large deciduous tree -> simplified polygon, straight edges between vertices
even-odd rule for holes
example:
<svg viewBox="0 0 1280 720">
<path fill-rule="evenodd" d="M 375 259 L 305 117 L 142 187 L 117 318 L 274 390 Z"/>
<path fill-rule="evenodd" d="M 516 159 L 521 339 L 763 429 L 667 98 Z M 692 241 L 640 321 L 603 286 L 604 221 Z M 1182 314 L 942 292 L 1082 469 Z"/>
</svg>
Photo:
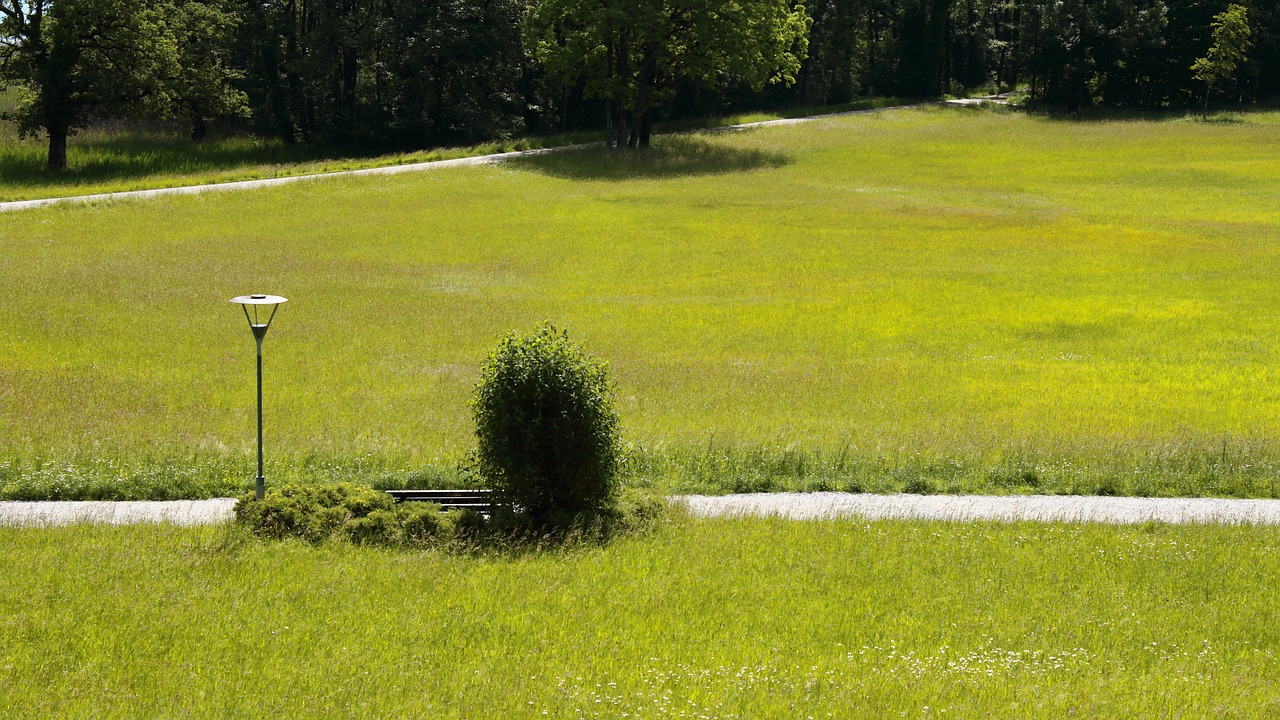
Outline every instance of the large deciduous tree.
<svg viewBox="0 0 1280 720">
<path fill-rule="evenodd" d="M 156 3 L 121 0 L 0 0 L 0 78 L 19 87 L 19 105 L 13 116 L 24 133 L 44 132 L 49 139 L 47 168 L 58 171 L 66 166 L 67 137 L 95 114 L 131 107 L 165 107 L 163 79 L 172 75 L 177 64 L 176 47 L 160 7 Z"/>
<path fill-rule="evenodd" d="M 809 18 L 803 5 L 786 0 L 533 0 L 526 30 L 532 50 L 548 71 L 569 83 L 582 82 L 586 96 L 605 99 L 610 144 L 648 146 L 654 110 L 670 98 L 678 79 L 708 84 L 730 77 L 758 90 L 768 83 L 793 83 L 807 50 Z"/>
<path fill-rule="evenodd" d="M 217 117 L 248 115 L 246 94 L 232 83 L 243 78 L 243 71 L 232 64 L 231 52 L 240 18 L 232 9 L 228 0 L 178 0 L 170 3 L 165 16 L 176 47 L 176 65 L 170 65 L 171 76 L 166 81 L 168 106 L 160 108 L 161 115 L 181 116 L 189 122 L 192 141 L 199 142 L 205 138 L 208 122 Z"/>
</svg>

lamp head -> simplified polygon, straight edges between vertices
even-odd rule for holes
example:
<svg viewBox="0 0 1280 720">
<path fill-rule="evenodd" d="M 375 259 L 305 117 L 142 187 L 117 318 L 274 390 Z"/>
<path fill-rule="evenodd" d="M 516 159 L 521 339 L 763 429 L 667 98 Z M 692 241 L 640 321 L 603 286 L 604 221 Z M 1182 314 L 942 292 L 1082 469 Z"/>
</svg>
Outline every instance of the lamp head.
<svg viewBox="0 0 1280 720">
<path fill-rule="evenodd" d="M 244 311 L 254 336 L 259 342 L 263 339 L 280 304 L 287 302 L 286 298 L 280 296 L 261 294 L 233 297 L 230 302 L 239 304 Z"/>
</svg>

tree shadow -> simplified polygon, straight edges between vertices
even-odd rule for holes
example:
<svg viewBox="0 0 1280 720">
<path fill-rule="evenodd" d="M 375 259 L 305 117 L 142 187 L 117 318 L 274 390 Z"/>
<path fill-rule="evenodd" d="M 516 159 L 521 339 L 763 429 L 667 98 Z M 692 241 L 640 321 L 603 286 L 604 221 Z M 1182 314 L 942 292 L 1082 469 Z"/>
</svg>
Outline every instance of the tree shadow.
<svg viewBox="0 0 1280 720">
<path fill-rule="evenodd" d="M 510 166 L 560 178 L 575 180 L 608 180 L 655 179 L 735 173 L 765 168 L 778 168 L 792 163 L 791 157 L 783 153 L 759 149 L 737 148 L 710 142 L 702 138 L 690 136 L 668 136 L 655 139 L 655 145 L 647 149 L 633 150 L 594 147 L 524 156 L 506 161 Z"/>
<path fill-rule="evenodd" d="M 1206 119 L 1199 107 L 1136 108 L 1082 107 L 1076 116 L 1070 116 L 1064 104 L 1038 103 L 1008 108 L 1008 111 L 1020 112 L 1036 118 L 1067 123 L 1152 122 L 1156 123 L 1183 122 L 1228 125 L 1271 124 L 1265 121 L 1260 122 L 1254 117 L 1271 115 L 1278 111 L 1276 107 L 1267 105 L 1220 108 L 1212 108 Z"/>
<path fill-rule="evenodd" d="M 78 142 L 74 139 L 68 152 L 70 163 L 66 170 L 52 174 L 45 169 L 45 145 L 28 142 L 22 148 L 15 144 L 0 154 L 0 179 L 53 186 L 107 180 L 129 180 L 159 173 L 176 174 L 234 170 L 249 166 L 267 164 L 281 165 L 325 161 L 339 161 L 364 159 L 395 150 L 373 147 L 287 145 L 273 140 L 263 140 L 250 136 L 212 139 L 200 144 L 192 143 L 184 137 L 170 134 L 150 136 L 136 134 L 102 137 Z"/>
</svg>

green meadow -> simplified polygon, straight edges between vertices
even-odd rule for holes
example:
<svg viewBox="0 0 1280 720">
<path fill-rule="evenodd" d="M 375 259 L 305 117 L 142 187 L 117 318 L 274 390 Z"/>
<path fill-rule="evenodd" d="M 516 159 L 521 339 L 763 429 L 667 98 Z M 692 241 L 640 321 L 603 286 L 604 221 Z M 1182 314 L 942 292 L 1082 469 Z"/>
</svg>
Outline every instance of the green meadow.
<svg viewBox="0 0 1280 720">
<path fill-rule="evenodd" d="M 47 140 L 44 136 L 21 137 L 13 125 L 0 123 L 0 202 L 285 177 L 363 169 L 600 141 L 601 133 L 579 132 L 512 138 L 472 146 L 406 150 L 387 147 L 383 153 L 371 152 L 369 148 L 296 144 L 248 136 L 215 137 L 196 145 L 187 136 L 165 125 L 149 126 L 126 123 L 106 123 L 79 131 L 69 139 L 68 167 L 60 173 L 46 172 Z M 876 98 L 839 105 L 693 119 L 659 125 L 659 130 L 689 130 L 790 117 L 870 109 L 903 103 L 899 98 Z M 0 113 L 11 103 L 0 89 Z"/>
<path fill-rule="evenodd" d="M 1275 358 L 1280 326 L 1280 113 L 1243 114 L 1207 123 L 1179 118 L 1072 122 L 1014 112 L 932 109 L 829 118 L 797 125 L 662 137 L 650 153 L 562 152 L 490 166 L 371 178 L 328 179 L 257 191 L 55 207 L 0 216 L 0 494 L 10 497 L 178 497 L 236 493 L 250 481 L 254 436 L 253 341 L 230 296 L 259 291 L 288 296 L 265 343 L 268 479 L 359 479 L 385 486 L 461 483 L 472 431 L 468 402 L 482 357 L 506 333 L 552 319 L 612 366 L 628 454 L 628 482 L 667 491 L 814 489 L 933 492 L 1053 492 L 1280 497 L 1280 371 Z"/>
<path fill-rule="evenodd" d="M 652 535 L 543 552 L 401 553 L 336 543 L 319 546 L 250 540 L 230 526 L 189 530 L 163 526 L 0 529 L 0 702 L 6 717 L 258 717 L 304 713 L 316 717 L 559 718 L 1205 717 L 1272 718 L 1280 711 L 1278 619 L 1270 588 L 1280 581 L 1280 532 L 1275 528 L 940 523 L 677 519 Z"/>
</svg>

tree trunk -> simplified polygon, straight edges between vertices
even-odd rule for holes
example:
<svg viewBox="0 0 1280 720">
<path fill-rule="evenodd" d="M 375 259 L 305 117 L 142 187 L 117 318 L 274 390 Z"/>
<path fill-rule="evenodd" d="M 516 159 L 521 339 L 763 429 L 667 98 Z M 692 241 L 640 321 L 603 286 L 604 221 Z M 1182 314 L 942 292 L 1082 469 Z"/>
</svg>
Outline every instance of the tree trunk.
<svg viewBox="0 0 1280 720">
<path fill-rule="evenodd" d="M 348 140 L 355 136 L 356 128 L 357 94 L 356 86 L 358 78 L 358 57 L 355 49 L 347 48 L 342 53 L 341 103 L 342 121 L 341 133 Z"/>
<path fill-rule="evenodd" d="M 48 133 L 49 137 L 49 143 L 47 163 L 47 170 L 56 172 L 64 170 L 67 163 L 67 143 L 68 131 L 64 129 L 50 129 Z"/>
<path fill-rule="evenodd" d="M 650 147 L 651 134 L 652 128 L 652 110 L 645 110 L 639 122 L 639 147 L 646 148 Z"/>
<path fill-rule="evenodd" d="M 613 128 L 613 101 L 607 98 L 605 102 L 606 138 L 606 147 L 611 148 L 614 146 Z"/>
<path fill-rule="evenodd" d="M 207 123 L 205 118 L 201 115 L 193 111 L 191 114 L 191 139 L 193 143 L 200 143 L 204 141 L 207 135 Z"/>
</svg>

